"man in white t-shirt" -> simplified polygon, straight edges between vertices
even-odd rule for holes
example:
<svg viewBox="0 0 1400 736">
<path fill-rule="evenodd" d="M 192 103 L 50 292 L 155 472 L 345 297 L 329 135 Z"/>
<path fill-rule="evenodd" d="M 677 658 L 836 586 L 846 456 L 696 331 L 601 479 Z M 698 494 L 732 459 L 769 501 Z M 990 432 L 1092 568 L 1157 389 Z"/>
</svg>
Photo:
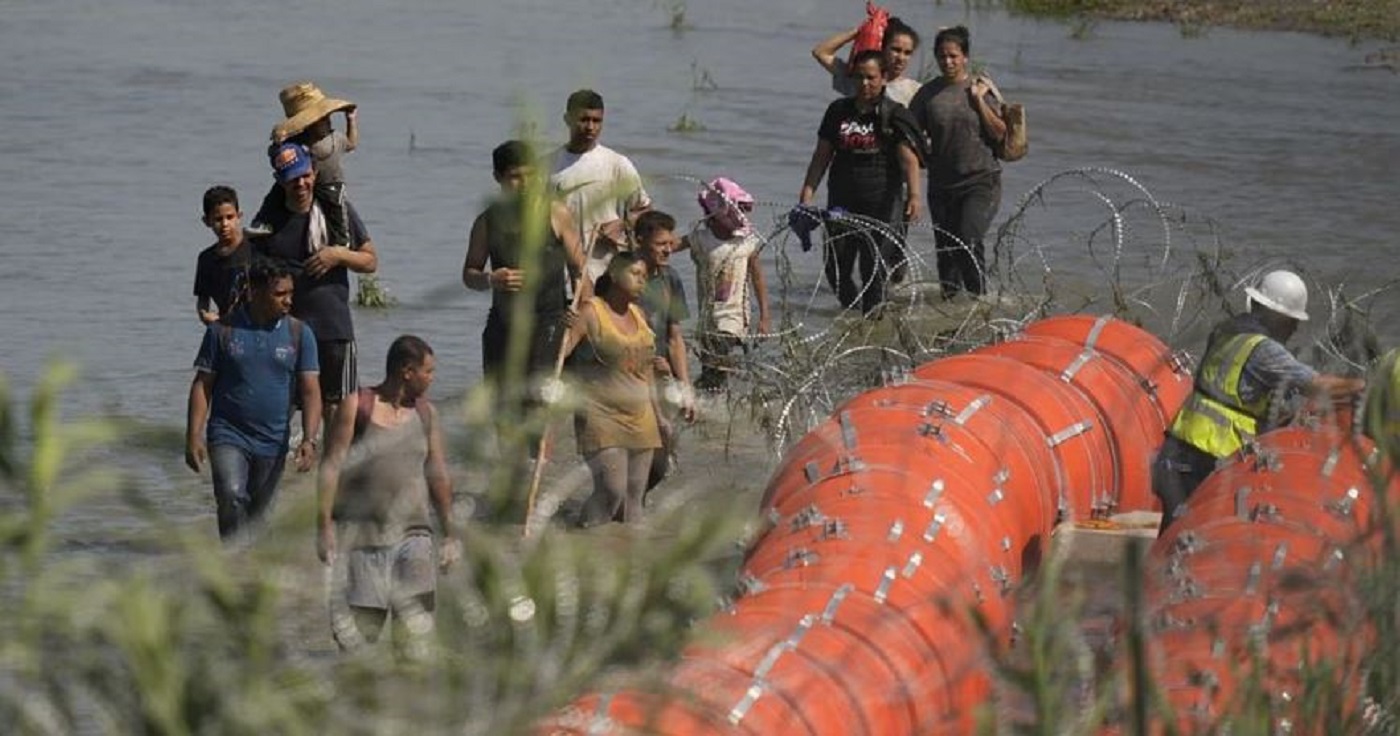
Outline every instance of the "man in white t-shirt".
<svg viewBox="0 0 1400 736">
<path fill-rule="evenodd" d="M 592 281 L 604 271 L 613 254 L 627 242 L 626 226 L 651 207 L 651 201 L 632 162 L 626 157 L 599 143 L 604 119 L 604 105 L 602 97 L 592 90 L 582 88 L 569 96 L 564 117 L 570 133 L 569 143 L 554 152 L 547 163 L 550 172 L 549 181 L 569 208 L 582 233 L 582 242 L 587 259 L 585 272 Z"/>
</svg>

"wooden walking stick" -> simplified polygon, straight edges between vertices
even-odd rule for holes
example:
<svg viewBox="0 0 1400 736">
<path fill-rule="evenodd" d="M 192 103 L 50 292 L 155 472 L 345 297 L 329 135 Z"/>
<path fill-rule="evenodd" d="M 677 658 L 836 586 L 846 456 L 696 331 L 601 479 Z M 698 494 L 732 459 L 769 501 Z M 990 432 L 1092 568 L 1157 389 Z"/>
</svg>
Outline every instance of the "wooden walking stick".
<svg viewBox="0 0 1400 736">
<path fill-rule="evenodd" d="M 547 421 L 536 449 L 535 460 L 528 492 L 526 515 L 521 537 L 528 538 L 532 531 L 537 496 L 542 479 L 543 468 L 545 464 L 545 455 L 552 437 L 554 422 Z M 574 291 L 570 307 L 576 319 L 587 276 L 587 252 L 585 249 L 583 266 L 580 271 L 579 281 Z M 555 360 L 552 376 L 552 380 L 558 382 L 561 376 L 568 346 L 568 333 L 561 341 Z M 584 241 L 583 224 L 579 221 L 580 246 Z"/>
<path fill-rule="evenodd" d="M 527 499 L 526 516 L 522 536 L 527 538 L 531 534 L 537 496 L 541 483 L 546 454 L 549 447 L 554 427 L 554 421 L 547 421 L 536 448 L 535 459 Z M 567 332 L 561 341 L 552 373 L 552 380 L 556 382 L 560 380 L 568 346 L 568 337 Z M 570 306 L 576 313 L 583 290 L 581 286 L 575 292 Z M 585 274 L 580 278 L 586 278 Z"/>
</svg>

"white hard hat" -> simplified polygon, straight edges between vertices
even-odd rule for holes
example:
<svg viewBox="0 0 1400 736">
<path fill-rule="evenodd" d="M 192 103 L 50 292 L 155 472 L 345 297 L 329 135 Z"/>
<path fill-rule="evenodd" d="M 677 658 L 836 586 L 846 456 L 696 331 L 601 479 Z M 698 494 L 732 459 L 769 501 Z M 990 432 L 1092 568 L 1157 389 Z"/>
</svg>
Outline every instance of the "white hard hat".
<svg viewBox="0 0 1400 736">
<path fill-rule="evenodd" d="M 1306 321 L 1310 318 L 1307 313 L 1307 288 L 1305 282 L 1295 273 L 1285 270 L 1276 270 L 1265 275 L 1257 287 L 1246 287 L 1245 292 L 1250 302 L 1259 304 L 1273 311 L 1300 321 Z"/>
</svg>

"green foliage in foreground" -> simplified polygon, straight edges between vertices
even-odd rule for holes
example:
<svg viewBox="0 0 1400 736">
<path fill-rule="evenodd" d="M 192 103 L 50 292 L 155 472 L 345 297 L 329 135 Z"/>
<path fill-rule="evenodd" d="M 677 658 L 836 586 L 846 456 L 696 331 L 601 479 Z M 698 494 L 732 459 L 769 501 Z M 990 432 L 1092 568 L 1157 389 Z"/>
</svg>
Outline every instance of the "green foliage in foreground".
<svg viewBox="0 0 1400 736">
<path fill-rule="evenodd" d="M 371 654 L 344 658 L 332 651 L 320 573 L 311 546 L 311 503 L 277 514 L 253 546 L 222 548 L 209 528 L 183 531 L 148 509 L 132 508 L 159 528 L 159 553 L 126 561 L 51 550 L 60 542 L 50 525 L 66 506 L 122 484 L 115 474 L 78 471 L 89 451 L 115 439 L 113 425 L 98 421 L 61 424 L 56 399 L 73 370 L 62 366 L 35 393 L 28 436 L 20 438 L 7 393 L 0 387 L 0 584 L 6 615 L 0 618 L 0 719 L 6 733 L 305 734 L 322 732 L 514 734 L 580 692 L 610 668 L 645 669 L 675 657 L 690 625 L 711 611 L 720 593 L 716 563 L 727 555 L 738 532 L 732 510 L 663 515 L 645 530 L 610 529 L 594 535 L 548 530 L 523 543 L 517 527 L 468 528 L 465 559 L 445 577 L 439 590 L 437 645 L 429 660 L 409 663 L 395 661 L 386 644 Z"/>
<path fill-rule="evenodd" d="M 712 613 L 738 526 L 734 511 L 687 503 L 641 532 L 613 528 L 585 534 L 548 530 L 522 543 L 517 527 L 471 527 L 464 562 L 446 577 L 440 591 L 436 655 L 423 662 L 396 663 L 384 648 L 377 655 L 344 658 L 332 652 L 311 544 L 312 514 L 307 504 L 279 515 L 251 549 L 222 549 L 209 529 L 183 530 L 134 503 L 158 527 L 162 553 L 115 561 L 59 550 L 53 520 L 100 489 L 124 488 L 122 478 L 86 462 L 93 450 L 117 441 L 116 425 L 101 421 L 60 422 L 57 397 L 74 370 L 59 365 L 35 392 L 23 437 L 5 387 L 0 383 L 0 588 L 6 615 L 0 618 L 0 721 L 7 733 L 300 734 L 315 732 L 516 734 L 583 691 L 603 687 L 610 678 L 660 680 L 686 640 L 692 623 Z M 1097 733 L 1105 724 L 1140 734 L 1142 725 L 1173 722 L 1147 664 L 1138 549 L 1121 568 L 1126 624 L 1111 653 L 1096 652 L 1084 642 L 1084 586 L 1103 585 L 1102 578 L 1075 582 L 1053 555 L 1021 605 L 1017 641 L 1008 647 L 1003 632 L 986 632 L 998 675 L 997 701 L 983 724 L 991 731 L 1038 734 Z M 1229 734 L 1276 734 L 1285 715 L 1296 733 L 1393 733 L 1400 706 L 1400 538 L 1387 520 L 1374 567 L 1358 569 L 1352 592 L 1375 642 L 1362 663 L 1363 683 L 1339 676 L 1355 668 L 1327 658 L 1306 670 L 1292 701 L 1282 702 L 1248 671 L 1258 662 L 1238 661 L 1243 687 L 1227 714 Z M 1382 497 L 1380 519 L 1394 518 Z"/>
</svg>

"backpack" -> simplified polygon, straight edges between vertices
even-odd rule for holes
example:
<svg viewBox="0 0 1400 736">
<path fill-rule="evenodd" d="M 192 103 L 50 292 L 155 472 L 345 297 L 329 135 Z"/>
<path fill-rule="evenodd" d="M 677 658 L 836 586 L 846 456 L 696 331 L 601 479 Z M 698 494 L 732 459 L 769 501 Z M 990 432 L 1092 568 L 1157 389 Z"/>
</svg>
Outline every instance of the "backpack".
<svg viewBox="0 0 1400 736">
<path fill-rule="evenodd" d="M 360 439 L 370 421 L 376 393 L 376 387 L 360 387 L 357 391 L 358 398 L 352 442 Z M 415 405 L 425 435 L 429 433 L 431 420 L 430 403 L 426 398 L 420 396 Z"/>
<path fill-rule="evenodd" d="M 1009 103 L 989 76 L 977 77 L 986 83 L 1002 107 L 1001 113 L 1006 126 L 1006 134 L 1003 140 L 992 144 L 993 153 L 997 159 L 1009 162 L 1016 161 L 1024 157 L 1028 151 L 1028 132 L 1024 106 L 1016 103 Z"/>
</svg>

